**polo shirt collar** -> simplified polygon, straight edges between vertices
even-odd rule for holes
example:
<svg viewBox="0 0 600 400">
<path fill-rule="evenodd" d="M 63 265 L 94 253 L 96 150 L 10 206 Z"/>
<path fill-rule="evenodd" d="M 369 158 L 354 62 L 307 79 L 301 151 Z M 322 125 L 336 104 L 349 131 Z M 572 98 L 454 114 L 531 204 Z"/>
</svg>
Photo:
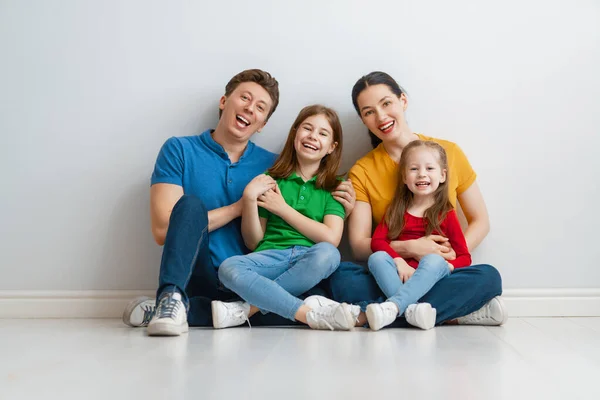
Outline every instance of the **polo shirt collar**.
<svg viewBox="0 0 600 400">
<path fill-rule="evenodd" d="M 297 180 L 301 182 L 301 183 L 305 183 L 304 181 L 302 177 L 300 177 L 294 170 L 291 175 L 290 175 L 288 179 L 291 180 Z M 309 180 L 305 182 L 307 183 L 310 182 L 316 182 L 317 175 L 316 175 Z"/>
<path fill-rule="evenodd" d="M 230 161 L 228 154 L 226 152 L 221 145 L 214 140 L 211 134 L 215 130 L 209 129 L 200 134 L 200 140 L 211 150 L 216 153 L 220 157 L 226 161 Z M 247 146 L 243 153 L 238 162 L 241 162 L 247 155 L 251 154 L 254 147 L 254 143 L 249 140 Z"/>
</svg>

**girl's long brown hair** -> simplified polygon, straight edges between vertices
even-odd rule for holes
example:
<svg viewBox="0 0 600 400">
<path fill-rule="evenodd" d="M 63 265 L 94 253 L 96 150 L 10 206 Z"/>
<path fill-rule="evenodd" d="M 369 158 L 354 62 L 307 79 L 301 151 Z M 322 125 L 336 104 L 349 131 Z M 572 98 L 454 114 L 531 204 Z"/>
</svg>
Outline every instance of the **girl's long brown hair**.
<svg viewBox="0 0 600 400">
<path fill-rule="evenodd" d="M 286 142 L 282 151 L 272 167 L 267 172 L 275 179 L 285 178 L 289 177 L 296 169 L 298 165 L 297 155 L 294 146 L 294 142 L 298 128 L 309 117 L 316 115 L 324 115 L 328 121 L 332 128 L 333 142 L 337 144 L 332 153 L 323 158 L 317 173 L 316 184 L 316 188 L 322 188 L 328 191 L 333 191 L 338 185 L 337 173 L 340 164 L 343 144 L 341 123 L 337 114 L 333 109 L 320 105 L 312 105 L 304 108 L 300 111 L 289 132 Z"/>
<path fill-rule="evenodd" d="M 407 163 L 410 153 L 417 148 L 424 147 L 435 150 L 438 154 L 438 159 L 441 169 L 446 171 L 446 180 L 442 182 L 434 193 L 434 204 L 425 211 L 424 218 L 426 226 L 426 237 L 435 231 L 443 235 L 440 228 L 441 223 L 446 217 L 447 213 L 453 209 L 453 207 L 449 200 L 448 187 L 449 176 L 447 156 L 443 147 L 432 141 L 415 140 L 411 142 L 403 149 L 399 165 L 399 177 L 396 191 L 394 197 L 387 210 L 384 218 L 389 230 L 388 237 L 391 240 L 397 240 L 405 225 L 405 213 L 412 204 L 414 196 L 405 183 Z"/>
</svg>

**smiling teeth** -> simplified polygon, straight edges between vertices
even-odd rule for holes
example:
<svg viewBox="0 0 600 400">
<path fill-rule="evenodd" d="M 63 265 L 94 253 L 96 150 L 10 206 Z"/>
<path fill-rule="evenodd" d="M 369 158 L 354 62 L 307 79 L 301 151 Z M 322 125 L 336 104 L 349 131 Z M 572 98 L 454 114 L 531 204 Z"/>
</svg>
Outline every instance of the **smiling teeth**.
<svg viewBox="0 0 600 400">
<path fill-rule="evenodd" d="M 309 148 L 316 151 L 317 149 L 317 148 L 308 144 L 304 144 L 302 145 L 306 148 Z"/>
<path fill-rule="evenodd" d="M 248 125 L 251 123 L 243 117 L 238 115 L 237 114 L 237 118 L 241 120 L 243 122 Z"/>
<path fill-rule="evenodd" d="M 394 122 L 393 121 L 388 124 L 380 128 L 381 130 L 385 130 L 392 126 Z"/>
</svg>

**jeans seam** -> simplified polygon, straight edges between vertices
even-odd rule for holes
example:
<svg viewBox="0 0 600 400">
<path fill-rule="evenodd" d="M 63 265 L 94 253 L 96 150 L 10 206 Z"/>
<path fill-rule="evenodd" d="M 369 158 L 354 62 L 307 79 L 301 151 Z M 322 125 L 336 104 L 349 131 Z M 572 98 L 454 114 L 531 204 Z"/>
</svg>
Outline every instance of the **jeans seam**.
<svg viewBox="0 0 600 400">
<path fill-rule="evenodd" d="M 194 267 L 196 263 L 200 248 L 204 238 L 205 234 L 206 233 L 208 229 L 208 225 L 202 230 L 200 238 L 197 244 L 196 250 L 190 266 L 188 275 L 185 282 L 185 287 L 187 287 L 193 273 Z M 187 299 L 187 294 L 186 297 Z"/>
</svg>

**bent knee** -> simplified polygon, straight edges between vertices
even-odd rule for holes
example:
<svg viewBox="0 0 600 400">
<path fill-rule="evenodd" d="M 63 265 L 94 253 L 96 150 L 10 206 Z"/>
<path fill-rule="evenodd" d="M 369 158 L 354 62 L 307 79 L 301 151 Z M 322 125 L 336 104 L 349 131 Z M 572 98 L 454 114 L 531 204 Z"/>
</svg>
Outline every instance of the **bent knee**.
<svg viewBox="0 0 600 400">
<path fill-rule="evenodd" d="M 391 260 L 394 261 L 391 257 L 387 252 L 383 251 L 377 251 L 369 256 L 367 263 L 367 264 L 370 270 L 373 266 L 375 268 Z"/>
<path fill-rule="evenodd" d="M 226 259 L 219 267 L 217 273 L 218 273 L 218 277 L 221 282 L 227 286 L 228 282 L 229 283 L 235 282 L 239 277 L 241 269 L 239 264 L 237 261 L 238 256 L 237 256 Z"/>
<path fill-rule="evenodd" d="M 316 244 L 311 248 L 311 252 L 313 252 L 315 258 L 315 262 L 311 266 L 320 270 L 322 270 L 330 275 L 337 269 L 340 264 L 341 258 L 340 252 L 336 247 L 329 243 L 325 242 L 320 243 Z"/>
<path fill-rule="evenodd" d="M 196 212 L 207 213 L 206 207 L 203 201 L 198 197 L 193 195 L 185 194 L 178 200 L 173 209 L 182 209 L 186 211 Z"/>
<path fill-rule="evenodd" d="M 437 273 L 443 276 L 447 275 L 451 272 L 448 266 L 448 262 L 441 256 L 437 254 L 429 254 L 421 258 L 419 262 L 418 269 L 425 269 L 429 271 Z"/>
<path fill-rule="evenodd" d="M 478 269 L 481 276 L 481 280 L 484 280 L 488 285 L 492 286 L 501 291 L 502 285 L 502 280 L 501 276 L 499 272 L 496 268 L 491 265 L 487 264 L 482 264 L 475 266 Z"/>
</svg>

